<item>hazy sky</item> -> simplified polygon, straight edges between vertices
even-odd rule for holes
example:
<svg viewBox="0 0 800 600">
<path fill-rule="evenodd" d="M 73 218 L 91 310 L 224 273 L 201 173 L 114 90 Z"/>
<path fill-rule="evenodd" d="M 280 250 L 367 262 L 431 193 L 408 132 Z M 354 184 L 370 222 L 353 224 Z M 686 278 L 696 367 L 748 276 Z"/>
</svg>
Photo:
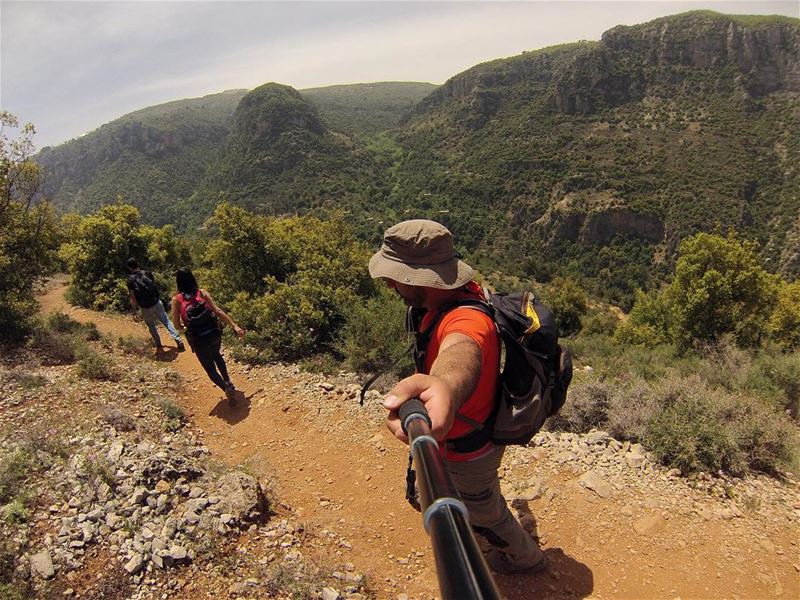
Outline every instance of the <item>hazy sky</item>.
<svg viewBox="0 0 800 600">
<path fill-rule="evenodd" d="M 551 45 L 583 39 L 596 40 L 613 25 L 640 23 L 664 15 L 704 8 L 735 14 L 775 14 L 798 16 L 798 2 L 745 1 L 707 2 L 626 1 L 470 2 L 337 2 L 182 2 L 52 2 L 0 0 L 0 107 L 37 126 L 36 146 L 58 144 L 132 111 L 171 100 L 199 96 L 234 88 L 252 88 L 271 80 L 301 88 L 338 84 L 380 81 L 422 81 L 440 83 L 477 63 Z"/>
</svg>

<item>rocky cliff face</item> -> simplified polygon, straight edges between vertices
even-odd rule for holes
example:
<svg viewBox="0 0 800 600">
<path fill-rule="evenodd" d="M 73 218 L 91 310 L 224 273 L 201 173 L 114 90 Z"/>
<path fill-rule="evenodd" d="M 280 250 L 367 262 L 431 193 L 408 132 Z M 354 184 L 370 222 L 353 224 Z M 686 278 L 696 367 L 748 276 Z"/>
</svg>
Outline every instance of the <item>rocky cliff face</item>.
<svg viewBox="0 0 800 600">
<path fill-rule="evenodd" d="M 593 53 L 578 57 L 566 71 L 559 76 L 552 98 L 552 106 L 563 112 L 585 114 L 592 112 L 599 107 L 612 106 L 639 99 L 649 94 L 663 94 L 665 88 L 691 93 L 692 87 L 684 85 L 690 78 L 695 82 L 707 70 L 708 80 L 726 79 L 720 85 L 733 85 L 742 95 L 758 98 L 779 90 L 800 91 L 800 25 L 780 20 L 751 26 L 732 17 L 689 13 L 683 16 L 660 19 L 643 25 L 616 27 L 603 34 L 601 43 Z M 703 86 L 697 86 L 694 91 L 703 91 Z"/>
<path fill-rule="evenodd" d="M 481 126 L 496 112 L 508 95 L 500 90 L 522 84 L 520 91 L 532 100 L 547 89 L 550 105 L 560 112 L 586 114 L 602 108 L 640 99 L 660 85 L 678 87 L 686 80 L 688 70 L 712 70 L 718 77 L 727 66 L 733 70 L 725 73 L 750 97 L 760 97 L 778 90 L 800 91 L 800 24 L 789 19 L 749 23 L 736 17 L 696 11 L 635 26 L 618 26 L 604 33 L 600 43 L 583 42 L 524 54 L 515 58 L 481 64 L 454 77 L 417 105 L 416 114 L 423 114 L 448 103 L 463 103 L 462 116 L 472 117 L 471 126 Z"/>
<path fill-rule="evenodd" d="M 664 238 L 664 224 L 657 216 L 636 212 L 627 207 L 625 201 L 607 192 L 580 195 L 569 193 L 553 204 L 535 224 L 535 229 L 539 236 L 553 243 L 569 241 L 591 245 L 606 244 L 617 234 L 642 240 L 654 244 L 662 242 Z"/>
<path fill-rule="evenodd" d="M 733 17 L 690 13 L 681 18 L 660 19 L 647 24 L 633 27 L 619 26 L 603 34 L 602 45 L 611 50 L 631 53 L 639 57 L 645 64 L 663 66 L 680 66 L 703 69 L 732 65 L 746 81 L 748 92 L 757 97 L 782 89 L 800 91 L 800 28 L 796 22 L 777 20 L 773 22 L 748 24 Z"/>
</svg>

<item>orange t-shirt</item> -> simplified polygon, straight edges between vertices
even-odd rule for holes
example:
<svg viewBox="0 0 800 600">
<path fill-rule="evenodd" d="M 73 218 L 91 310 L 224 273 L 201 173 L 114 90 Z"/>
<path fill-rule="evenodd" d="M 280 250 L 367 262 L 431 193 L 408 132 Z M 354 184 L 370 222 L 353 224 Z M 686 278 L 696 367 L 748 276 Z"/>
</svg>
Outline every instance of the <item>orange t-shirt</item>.
<svg viewBox="0 0 800 600">
<path fill-rule="evenodd" d="M 438 354 L 441 343 L 448 334 L 460 333 L 469 337 L 477 343 L 482 353 L 481 373 L 475 391 L 460 409 L 459 413 L 479 423 L 485 422 L 493 410 L 499 373 L 500 351 L 499 335 L 493 321 L 490 317 L 476 309 L 467 307 L 459 307 L 449 311 L 438 323 L 430 339 L 425 357 L 424 371 L 428 374 Z M 442 442 L 439 447 L 446 459 L 455 462 L 461 462 L 476 458 L 486 453 L 491 446 L 490 443 L 474 452 L 462 454 L 453 452 Z M 457 419 L 444 440 L 452 440 L 471 433 L 474 429 L 467 423 Z M 424 315 L 420 328 L 424 332 L 436 316 L 429 313 Z M 476 297 L 471 294 L 465 294 L 465 298 Z"/>
</svg>

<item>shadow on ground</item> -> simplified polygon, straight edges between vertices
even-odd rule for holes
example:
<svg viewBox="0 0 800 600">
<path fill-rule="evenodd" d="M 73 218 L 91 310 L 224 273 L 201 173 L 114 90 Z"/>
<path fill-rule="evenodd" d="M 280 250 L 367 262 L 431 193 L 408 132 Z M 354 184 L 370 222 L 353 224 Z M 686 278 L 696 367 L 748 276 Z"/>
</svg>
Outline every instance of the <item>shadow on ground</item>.
<svg viewBox="0 0 800 600">
<path fill-rule="evenodd" d="M 507 575 L 495 574 L 495 580 L 503 596 L 509 600 L 569 599 L 584 598 L 592 594 L 593 588 L 593 574 L 589 567 L 564 553 L 561 548 L 550 548 L 545 551 L 549 564 L 548 569 L 540 573 Z"/>
<path fill-rule="evenodd" d="M 156 360 L 160 362 L 172 362 L 176 360 L 178 356 L 178 351 L 176 348 L 168 347 L 162 347 L 156 350 Z"/>
<path fill-rule="evenodd" d="M 248 396 L 238 389 L 235 393 L 235 402 L 232 407 L 227 399 L 221 399 L 210 412 L 209 415 L 218 417 L 232 425 L 242 421 L 249 416 L 251 405 L 251 399 L 261 390 L 256 390 Z"/>
</svg>

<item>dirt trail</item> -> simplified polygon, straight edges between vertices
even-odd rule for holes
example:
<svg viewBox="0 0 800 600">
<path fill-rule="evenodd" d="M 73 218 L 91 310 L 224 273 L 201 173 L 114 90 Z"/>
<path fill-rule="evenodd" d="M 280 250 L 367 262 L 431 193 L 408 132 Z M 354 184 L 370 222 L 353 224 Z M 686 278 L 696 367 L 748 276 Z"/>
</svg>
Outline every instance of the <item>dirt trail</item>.
<svg viewBox="0 0 800 600">
<path fill-rule="evenodd" d="M 205 442 L 214 455 L 231 465 L 245 462 L 262 477 L 271 481 L 276 496 L 312 529 L 330 531 L 331 553 L 365 574 L 379 598 L 395 598 L 403 592 L 416 599 L 439 596 L 432 557 L 419 515 L 405 503 L 403 492 L 407 456 L 404 447 L 390 439 L 374 415 L 357 421 L 344 411 L 338 421 L 309 417 L 310 412 L 291 400 L 296 390 L 303 386 L 302 373 L 286 379 L 287 368 L 250 370 L 227 359 L 232 378 L 247 398 L 234 409 L 228 407 L 220 391 L 209 382 L 192 352 L 166 354 L 173 368 L 188 382 L 186 395 L 176 398 L 205 435 Z M 575 484 L 576 470 L 549 464 L 547 482 L 558 496 L 531 503 L 552 566 L 549 573 L 497 578 L 503 593 L 510 598 L 800 598 L 798 509 L 787 508 L 788 517 L 728 519 L 707 518 L 714 501 L 693 500 L 697 510 L 683 510 L 681 499 L 673 500 L 673 510 L 660 502 L 658 485 L 617 487 L 612 499 L 601 498 Z M 145 326 L 125 316 L 104 314 L 69 306 L 64 299 L 64 281 L 56 281 L 40 298 L 43 311 L 61 310 L 82 321 L 94 321 L 103 334 L 148 337 Z M 516 448 L 507 453 L 504 465 L 519 480 L 541 474 L 548 458 L 540 449 Z M 666 515 L 656 534 L 640 535 L 630 525 L 637 516 L 655 512 Z M 320 392 L 321 402 L 342 402 Z"/>
</svg>

